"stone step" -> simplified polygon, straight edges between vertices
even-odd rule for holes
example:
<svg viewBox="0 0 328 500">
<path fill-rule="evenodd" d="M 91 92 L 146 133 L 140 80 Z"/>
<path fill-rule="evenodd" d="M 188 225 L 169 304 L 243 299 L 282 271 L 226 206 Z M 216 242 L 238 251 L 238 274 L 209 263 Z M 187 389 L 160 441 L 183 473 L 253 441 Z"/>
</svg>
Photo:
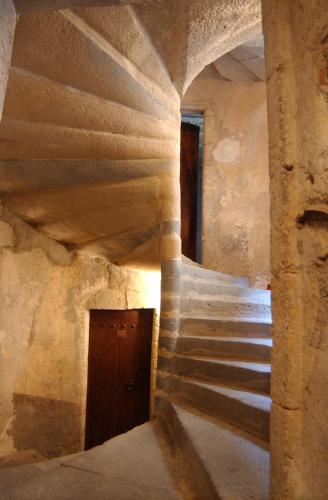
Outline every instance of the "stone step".
<svg viewBox="0 0 328 500">
<path fill-rule="evenodd" d="M 151 80 L 161 87 L 174 99 L 176 98 L 176 93 L 173 88 L 169 74 L 159 56 L 153 47 L 149 37 L 145 35 L 144 29 L 139 21 L 134 10 L 125 6 L 123 7 L 114 9 L 110 14 L 106 13 L 103 8 L 86 8 L 78 10 L 78 14 L 91 28 L 95 30 L 124 57 L 125 57 L 140 71 Z M 132 50 L 131 44 L 125 41 L 130 40 L 133 46 L 138 47 L 138 50 Z M 124 37 L 120 30 L 124 25 Z"/>
<path fill-rule="evenodd" d="M 191 380 L 172 375 L 159 374 L 158 379 L 158 388 L 168 394 L 170 398 L 191 406 L 210 415 L 223 420 L 265 441 L 269 442 L 269 428 L 271 401 L 270 397 L 225 387 Z"/>
<path fill-rule="evenodd" d="M 264 394 L 270 394 L 270 382 L 271 364 L 255 363 L 242 361 L 220 360 L 210 357 L 190 357 L 179 355 L 174 355 L 169 357 L 159 356 L 158 364 L 159 369 L 178 375 L 194 379 L 206 380 L 220 384 Z"/>
<path fill-rule="evenodd" d="M 182 279 L 188 278 L 192 278 L 194 280 L 212 280 L 215 282 L 222 282 L 234 284 L 247 287 L 249 283 L 248 279 L 243 277 L 235 277 L 231 275 L 207 269 L 202 267 L 198 265 L 191 265 L 183 263 L 181 269 Z"/>
<path fill-rule="evenodd" d="M 210 356 L 221 358 L 244 360 L 249 360 L 269 363 L 271 359 L 272 339 L 261 339 L 226 337 L 217 338 L 201 336 L 182 336 L 177 339 L 176 348 L 176 352 L 179 354 L 189 355 Z"/>
<path fill-rule="evenodd" d="M 191 315 L 184 315 L 180 321 L 180 335 L 185 336 L 225 337 L 270 338 L 272 335 L 272 324 L 270 320 L 258 320 L 254 321 L 250 320 L 240 320 L 216 318 L 205 316 L 199 317 L 195 317 Z"/>
<path fill-rule="evenodd" d="M 36 478 L 12 488 L 0 496 L 1 500 L 87 500 L 124 499 L 143 500 L 147 498 L 154 500 L 180 500 L 180 496 L 168 466 L 168 460 L 163 453 L 163 449 L 160 436 L 157 427 L 154 423 L 149 422 L 106 442 L 102 445 L 89 450 Z"/>
<path fill-rule="evenodd" d="M 44 11 L 33 15 L 27 20 L 22 18 L 16 38 L 17 47 L 12 62 L 13 66 L 23 68 L 30 72 L 74 88 L 146 113 L 159 118 L 177 117 L 178 97 L 170 85 L 163 90 L 139 70 L 133 61 L 118 51 L 97 29 L 101 29 L 93 20 L 84 20 L 77 14 L 69 10 L 62 10 L 55 13 Z M 107 12 L 101 14 L 103 24 L 115 24 L 113 13 Z M 134 20 L 125 14 L 125 28 L 127 37 L 134 24 Z M 146 47 L 147 40 L 141 33 L 140 44 L 140 55 Z M 29 34 L 32 30 L 34 34 L 33 40 L 29 40 Z M 68 36 L 71 40 L 71 44 L 64 43 Z M 92 14 L 87 8 L 83 15 Z M 94 54 L 94 58 L 90 58 L 90 50 Z M 167 94 L 167 89 L 172 89 L 170 95 Z M 95 61 L 97 61 L 97 71 L 95 71 Z M 60 57 L 61 65 L 56 64 Z M 87 23 L 91 21 L 92 27 Z M 26 43 L 27 38 L 31 43 Z"/>
<path fill-rule="evenodd" d="M 246 319 L 255 320 L 257 319 L 271 321 L 271 305 L 266 303 L 252 302 L 248 300 L 227 296 L 213 299 L 213 297 L 206 297 L 186 297 L 181 298 L 180 306 L 182 318 L 186 315 L 191 315 L 194 317 L 202 316 L 213 317 L 219 319 Z"/>
<path fill-rule="evenodd" d="M 215 423 L 194 412 L 190 411 L 185 407 L 167 402 L 163 406 L 165 422 L 176 448 L 180 450 L 189 468 L 190 474 L 195 480 L 195 498 L 202 500 L 216 499 L 227 500 L 263 500 L 269 498 L 269 452 L 258 443 L 250 440 L 229 426 L 221 423 Z"/>
<path fill-rule="evenodd" d="M 202 279 L 197 279 L 187 276 L 182 276 L 181 283 L 181 287 L 182 295 L 184 298 L 188 297 L 204 299 L 207 295 L 209 300 L 212 300 L 214 295 L 221 296 L 228 296 L 240 298 L 243 300 L 248 300 L 251 302 L 257 302 L 271 304 L 271 292 L 263 289 L 249 288 L 238 284 L 214 280 Z"/>
</svg>

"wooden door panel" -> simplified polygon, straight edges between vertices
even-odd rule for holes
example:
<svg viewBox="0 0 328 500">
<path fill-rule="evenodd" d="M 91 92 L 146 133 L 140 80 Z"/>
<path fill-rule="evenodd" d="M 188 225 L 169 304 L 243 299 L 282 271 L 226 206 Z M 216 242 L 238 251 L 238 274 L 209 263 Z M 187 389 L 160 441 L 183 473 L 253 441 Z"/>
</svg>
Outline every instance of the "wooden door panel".
<svg viewBox="0 0 328 500">
<path fill-rule="evenodd" d="M 142 423 L 148 419 L 149 409 L 150 378 L 151 340 L 149 333 L 152 329 L 152 315 L 139 314 L 138 311 L 131 311 L 127 320 L 127 337 L 121 340 L 120 345 L 120 359 L 125 361 L 125 368 L 120 371 L 122 379 L 120 390 L 120 406 L 124 408 L 121 420 L 122 432 Z"/>
<path fill-rule="evenodd" d="M 110 328 L 103 311 L 94 311 L 90 323 L 90 342 L 88 366 L 88 391 L 87 399 L 86 438 L 86 446 L 91 447 L 93 442 L 99 442 L 104 435 L 111 434 L 115 431 L 117 424 L 117 416 L 116 414 L 118 398 L 113 385 L 114 381 L 118 378 L 119 364 L 119 346 L 115 339 L 114 329 Z M 110 420 L 101 416 L 110 415 Z M 106 384 L 100 382 L 104 380 L 108 380 Z M 93 424 L 97 421 L 97 425 Z"/>
<path fill-rule="evenodd" d="M 198 189 L 198 167 L 199 145 L 199 134 L 200 130 L 198 126 L 191 124 L 182 122 L 181 127 L 181 146 L 180 169 L 181 201 L 181 227 L 182 253 L 192 260 L 196 260 L 197 231 Z"/>
<path fill-rule="evenodd" d="M 90 311 L 90 318 L 89 359 L 86 426 L 86 449 L 97 445 L 148 420 L 149 416 L 151 349 L 153 310 L 141 310 L 115 311 Z"/>
</svg>

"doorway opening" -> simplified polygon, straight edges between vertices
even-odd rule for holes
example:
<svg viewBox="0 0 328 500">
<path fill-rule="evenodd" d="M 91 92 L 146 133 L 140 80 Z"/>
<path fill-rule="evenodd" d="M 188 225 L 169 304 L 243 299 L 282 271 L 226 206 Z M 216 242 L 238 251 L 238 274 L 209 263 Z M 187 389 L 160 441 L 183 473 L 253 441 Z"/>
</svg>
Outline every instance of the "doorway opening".
<svg viewBox="0 0 328 500">
<path fill-rule="evenodd" d="M 134 309 L 132 310 L 90 310 L 90 323 L 86 420 L 85 449 L 89 449 L 100 444 L 109 439 L 127 431 L 149 420 L 150 403 L 152 336 L 154 309 Z"/>
<path fill-rule="evenodd" d="M 203 153 L 204 117 L 203 112 L 193 111 L 182 111 L 181 134 L 181 148 L 180 171 L 181 199 L 181 228 L 182 250 L 183 255 L 197 263 L 201 263 L 201 254 L 202 214 L 201 210 L 202 204 L 202 175 Z"/>
</svg>

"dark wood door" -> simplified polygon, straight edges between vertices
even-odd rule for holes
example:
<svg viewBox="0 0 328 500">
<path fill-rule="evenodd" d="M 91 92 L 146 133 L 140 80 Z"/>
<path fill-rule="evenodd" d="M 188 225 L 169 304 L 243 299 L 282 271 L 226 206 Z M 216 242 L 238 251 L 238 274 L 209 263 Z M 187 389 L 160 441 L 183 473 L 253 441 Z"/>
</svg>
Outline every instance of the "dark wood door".
<svg viewBox="0 0 328 500">
<path fill-rule="evenodd" d="M 182 253 L 187 257 L 196 261 L 197 227 L 197 206 L 198 184 L 198 165 L 199 143 L 199 127 L 195 125 L 187 123 L 181 123 L 181 152 L 180 173 L 181 195 L 181 227 Z"/>
<path fill-rule="evenodd" d="M 109 439 L 147 421 L 149 417 L 151 354 L 153 310 L 149 309 L 116 311 L 90 310 L 90 326 L 88 368 L 88 380 L 85 448 L 87 449 L 100 444 Z"/>
</svg>

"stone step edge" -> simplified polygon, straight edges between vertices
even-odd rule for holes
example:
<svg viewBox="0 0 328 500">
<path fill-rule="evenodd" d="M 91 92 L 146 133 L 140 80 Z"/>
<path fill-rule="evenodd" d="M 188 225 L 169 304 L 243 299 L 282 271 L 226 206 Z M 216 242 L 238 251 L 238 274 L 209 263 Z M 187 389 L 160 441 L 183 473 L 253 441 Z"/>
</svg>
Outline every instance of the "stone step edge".
<svg viewBox="0 0 328 500">
<path fill-rule="evenodd" d="M 191 482 L 193 483 L 195 494 L 194 498 L 201 500 L 220 500 L 214 484 L 192 442 L 178 417 L 173 404 L 165 397 L 158 395 L 156 397 L 156 407 L 157 411 L 156 415 L 168 437 L 168 440 L 173 449 L 173 454 L 177 456 L 177 448 L 183 457 L 187 472 Z"/>
<path fill-rule="evenodd" d="M 245 320 L 233 318 L 229 320 L 225 318 L 216 318 L 205 316 L 199 317 L 195 317 L 189 314 L 181 315 L 180 316 L 180 337 L 186 337 L 195 336 L 209 338 L 220 338 L 228 336 L 238 338 L 266 338 L 272 339 L 272 329 L 273 325 L 271 319 L 263 321 L 257 319 L 256 321 L 249 321 L 247 317 Z"/>
<path fill-rule="evenodd" d="M 221 383 L 216 383 L 211 381 L 207 381 L 201 380 L 191 377 L 181 376 L 168 372 L 160 371 L 158 376 L 164 379 L 168 379 L 181 381 L 183 383 L 193 385 L 203 389 L 208 392 L 212 392 L 237 401 L 244 405 L 249 406 L 257 410 L 262 411 L 269 414 L 270 410 L 263 409 L 255 404 L 251 404 L 248 402 L 244 402 L 239 396 L 243 394 L 248 394 L 259 398 L 263 398 L 271 400 L 270 395 L 266 394 L 260 394 L 256 392 L 249 390 L 245 390 L 241 388 L 232 387 Z M 155 395 L 156 395 L 162 392 L 168 394 L 165 390 L 157 388 Z M 232 393 L 228 397 L 224 392 L 220 392 L 220 389 Z"/>
<path fill-rule="evenodd" d="M 230 289 L 234 292 L 240 291 L 243 294 L 247 295 L 248 293 L 267 297 L 271 297 L 271 291 L 269 290 L 258 288 L 254 288 L 247 286 L 243 286 L 238 283 L 233 282 L 229 281 L 208 279 L 209 278 L 194 278 L 190 276 L 186 275 L 182 275 L 180 279 L 183 286 L 187 285 L 192 287 L 189 293 L 197 294 L 196 290 L 199 285 L 205 287 L 209 287 L 210 291 L 218 287 L 223 289 Z M 212 296 L 215 292 L 209 291 L 209 293 L 204 295 Z M 204 292 L 199 292 L 197 293 L 201 294 Z"/>
<path fill-rule="evenodd" d="M 169 394 L 162 390 L 158 390 L 156 393 L 156 406 L 159 402 L 163 401 L 167 402 L 172 405 L 178 406 L 192 413 L 196 414 L 205 420 L 207 420 L 213 423 L 219 427 L 223 426 L 227 428 L 232 432 L 239 435 L 248 440 L 252 442 L 264 450 L 269 451 L 270 447 L 269 442 L 264 439 L 254 435 L 250 432 L 243 428 L 229 422 L 225 420 L 219 416 L 214 415 L 196 407 L 194 407 L 189 403 L 184 402 L 180 400 L 173 395 Z M 157 412 L 155 417 L 157 419 Z"/>
<path fill-rule="evenodd" d="M 181 336 L 177 338 L 186 338 L 204 340 L 213 340 L 216 342 L 226 342 L 258 345 L 270 347 L 272 346 L 272 338 L 264 337 L 246 337 L 242 336 L 238 337 L 228 336 L 223 336 L 217 337 L 202 335 L 191 335 L 187 336 Z M 271 341 L 271 344 L 267 344 L 266 341 Z"/>
<path fill-rule="evenodd" d="M 266 349 L 270 351 L 272 350 L 272 338 L 264 337 L 224 336 L 218 336 L 200 335 L 193 334 L 189 335 L 182 335 L 177 338 L 177 349 L 180 349 L 179 344 L 183 343 L 181 347 L 189 342 L 194 343 L 195 349 L 202 347 L 202 344 L 209 344 L 208 350 L 212 350 L 216 347 L 219 348 L 223 345 L 240 346 L 241 349 L 242 346 L 249 347 L 257 347 Z"/>
<path fill-rule="evenodd" d="M 258 300 L 258 297 L 244 296 L 228 295 L 218 294 L 213 296 L 209 295 L 188 295 L 184 297 L 181 297 L 181 306 L 193 302 L 196 306 L 198 303 L 200 307 L 204 307 L 204 304 L 210 304 L 214 305 L 225 304 L 247 305 L 254 306 L 262 306 L 271 310 L 271 301 L 267 301 L 268 297 L 265 297 L 265 300 Z"/>
<path fill-rule="evenodd" d="M 251 393 L 261 396 L 270 396 L 270 385 L 271 371 L 261 371 L 251 367 L 234 365 L 223 362 L 223 360 L 216 361 L 210 360 L 199 360 L 199 366 L 198 370 L 201 370 L 200 365 L 205 366 L 204 370 L 210 369 L 216 364 L 215 370 L 218 369 L 219 373 L 215 372 L 213 376 L 206 373 L 197 372 L 197 360 L 195 360 L 193 371 L 188 373 L 182 373 L 176 364 L 181 359 L 193 359 L 174 355 L 169 357 L 163 356 L 159 356 L 158 361 L 158 370 L 159 374 L 164 372 L 172 376 L 176 376 L 182 379 L 205 384 L 208 383 L 220 387 L 224 387 Z M 238 378 L 231 378 L 232 374 L 236 376 L 236 372 L 239 374 Z M 242 379 L 243 375 L 251 378 L 247 380 Z M 227 371 L 230 376 L 224 376 Z M 219 370 L 223 370 L 223 374 Z M 270 367 L 272 366 L 268 363 Z"/>
<path fill-rule="evenodd" d="M 209 392 L 222 395 L 224 397 L 228 397 L 237 401 L 245 405 L 266 413 L 270 413 L 270 410 L 263 409 L 255 404 L 251 404 L 248 402 L 244 402 L 239 396 L 243 394 L 248 394 L 248 395 L 271 400 L 270 394 L 260 393 L 247 388 L 237 387 L 222 383 L 216 382 L 212 380 L 205 380 L 196 378 L 191 376 L 179 375 L 168 371 L 158 370 L 158 377 L 164 381 L 165 379 L 174 381 L 177 380 L 183 383 L 195 386 Z M 223 392 L 221 390 L 230 392 L 232 394 L 228 396 Z M 163 391 L 157 387 L 155 393 Z"/>
<path fill-rule="evenodd" d="M 211 313 L 205 311 L 201 311 L 198 313 L 193 313 L 192 315 L 190 311 L 180 311 L 180 320 L 203 321 L 210 321 L 222 323 L 230 323 L 234 324 L 243 323 L 263 325 L 267 325 L 272 326 L 272 319 L 271 315 L 247 316 L 225 316 L 214 311 Z M 203 314 L 206 312 L 206 316 Z"/>
<path fill-rule="evenodd" d="M 187 354 L 176 352 L 174 354 L 167 356 L 159 355 L 159 357 L 174 358 L 174 357 L 178 358 L 185 359 L 202 362 L 207 362 L 210 364 L 224 365 L 232 367 L 241 368 L 247 370 L 255 371 L 261 373 L 271 373 L 271 362 L 256 361 L 243 359 L 230 359 L 226 357 L 201 355 L 195 354 Z M 257 370 L 262 367 L 259 365 L 262 365 L 263 370 Z M 249 365 L 255 365 L 254 367 Z"/>
<path fill-rule="evenodd" d="M 272 327 L 273 323 L 272 319 L 264 318 L 256 318 L 252 319 L 247 317 L 243 318 L 229 317 L 231 318 L 215 318 L 211 315 L 209 316 L 205 314 L 202 316 L 196 315 L 196 316 L 189 312 L 179 314 L 182 320 L 197 320 L 197 321 L 201 320 L 206 321 L 216 321 L 224 323 L 230 323 L 236 325 L 255 325 L 259 327 L 265 325 L 263 326 L 268 326 Z"/>
<path fill-rule="evenodd" d="M 244 407 L 249 407 L 251 411 L 260 412 L 266 418 L 270 419 L 270 409 L 266 409 L 241 399 L 238 394 L 245 393 L 259 397 L 270 399 L 269 395 L 260 394 L 221 384 L 217 384 L 209 383 L 195 379 L 177 376 L 162 372 L 159 375 L 164 383 L 166 380 L 187 385 L 186 389 L 190 386 L 192 391 L 195 390 L 206 392 L 214 398 L 223 398 L 223 400 L 228 400 L 232 405 L 236 404 L 240 406 L 241 412 Z M 225 418 L 221 415 L 217 415 L 213 410 L 205 408 L 202 402 L 200 402 L 193 396 L 190 400 L 185 401 L 183 392 L 177 391 L 173 388 L 169 388 L 169 393 L 160 381 L 160 386 L 156 390 L 156 397 L 161 395 L 172 400 L 190 407 L 216 420 L 226 423 L 239 431 L 245 432 L 247 435 L 259 440 L 264 443 L 269 441 L 269 422 L 264 428 L 260 427 L 260 433 L 258 427 L 254 426 L 244 425 L 239 422 Z M 230 396 L 221 391 L 220 388 L 230 392 Z"/>
<path fill-rule="evenodd" d="M 268 339 L 249 339 L 241 337 L 207 337 L 187 335 L 178 337 L 175 348 L 175 353 L 178 355 L 203 358 L 209 358 L 236 361 L 246 361 L 256 363 L 270 363 L 271 359 L 272 346 L 265 341 Z"/>
<path fill-rule="evenodd" d="M 212 418 L 205 414 L 183 403 L 171 401 L 164 397 L 160 396 L 158 400 L 158 407 L 161 407 L 160 417 L 170 433 L 170 438 L 181 451 L 185 459 L 189 466 L 190 473 L 197 479 L 200 473 L 203 480 L 206 484 L 206 490 L 202 487 L 195 488 L 195 498 L 200 500 L 215 499 L 223 499 L 213 480 L 213 470 L 206 468 L 206 461 L 196 443 L 192 434 L 185 426 L 183 420 L 179 416 L 179 408 L 184 412 L 204 420 L 205 425 L 207 423 L 221 428 L 227 435 L 231 435 L 232 439 L 240 438 L 243 442 L 247 441 L 252 445 L 257 447 L 267 454 L 269 451 L 267 443 L 246 433 L 223 421 L 217 420 L 214 423 Z M 218 448 L 216 453 L 220 454 L 220 449 Z M 226 500 L 231 497 L 225 496 Z M 238 470 L 234 471 L 238 475 Z"/>
<path fill-rule="evenodd" d="M 233 326 L 238 327 L 249 326 L 257 328 L 266 327 L 272 328 L 273 324 L 272 319 L 267 317 L 263 318 L 251 318 L 247 317 L 243 318 L 229 317 L 216 317 L 212 315 L 198 315 L 200 314 L 195 315 L 188 312 L 180 313 L 180 320 L 184 321 L 211 322 L 217 322 L 221 326 Z"/>
<path fill-rule="evenodd" d="M 181 270 L 182 271 L 181 276 L 196 277 L 203 279 L 211 279 L 220 281 L 224 281 L 232 283 L 240 284 L 242 286 L 248 287 L 249 283 L 248 278 L 244 277 L 235 277 L 235 276 L 205 268 L 198 265 L 191 265 L 186 263 L 182 263 Z"/>
</svg>

